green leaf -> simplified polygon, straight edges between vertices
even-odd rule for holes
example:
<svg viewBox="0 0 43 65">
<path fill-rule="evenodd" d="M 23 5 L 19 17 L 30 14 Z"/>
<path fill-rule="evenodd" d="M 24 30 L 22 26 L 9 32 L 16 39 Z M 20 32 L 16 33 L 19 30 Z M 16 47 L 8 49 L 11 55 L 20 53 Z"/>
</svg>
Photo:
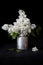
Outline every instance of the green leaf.
<svg viewBox="0 0 43 65">
<path fill-rule="evenodd" d="M 14 48 L 9 48 L 11 49 L 7 49 L 10 51 L 14 51 Z"/>
<path fill-rule="evenodd" d="M 12 38 L 15 39 L 16 39 L 17 36 L 19 36 L 19 34 L 14 32 L 12 35 Z"/>
<path fill-rule="evenodd" d="M 38 26 L 36 30 L 37 35 L 39 35 L 40 31 L 41 31 L 41 27 Z"/>
<path fill-rule="evenodd" d="M 41 30 L 41 28 L 42 27 L 38 26 L 38 29 Z"/>
<path fill-rule="evenodd" d="M 36 37 L 35 33 L 32 31 L 31 34 L 32 36 Z"/>
<path fill-rule="evenodd" d="M 16 52 L 21 52 L 21 50 L 16 50 Z"/>
<path fill-rule="evenodd" d="M 36 29 L 36 32 L 38 36 L 39 34 L 39 29 Z"/>
</svg>

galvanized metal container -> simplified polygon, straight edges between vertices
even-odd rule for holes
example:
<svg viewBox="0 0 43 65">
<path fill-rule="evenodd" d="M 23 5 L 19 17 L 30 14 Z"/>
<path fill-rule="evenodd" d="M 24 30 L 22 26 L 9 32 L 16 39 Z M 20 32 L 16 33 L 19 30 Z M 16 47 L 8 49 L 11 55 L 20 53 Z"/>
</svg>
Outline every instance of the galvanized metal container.
<svg viewBox="0 0 43 65">
<path fill-rule="evenodd" d="M 21 35 L 18 37 L 17 38 L 17 49 L 25 50 L 28 49 L 28 37 Z"/>
</svg>

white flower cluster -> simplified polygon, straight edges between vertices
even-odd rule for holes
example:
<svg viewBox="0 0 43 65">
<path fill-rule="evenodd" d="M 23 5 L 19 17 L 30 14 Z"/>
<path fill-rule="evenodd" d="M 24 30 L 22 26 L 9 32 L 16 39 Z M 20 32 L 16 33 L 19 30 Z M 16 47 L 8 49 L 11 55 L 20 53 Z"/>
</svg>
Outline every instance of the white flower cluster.
<svg viewBox="0 0 43 65">
<path fill-rule="evenodd" d="M 32 50 L 33 52 L 38 51 L 38 48 L 36 46 L 32 48 Z"/>
<path fill-rule="evenodd" d="M 7 30 L 9 34 L 10 32 L 11 36 L 13 32 L 25 35 L 26 37 L 27 33 L 31 33 L 31 30 L 37 27 L 36 26 L 35 24 L 31 24 L 29 17 L 28 19 L 24 11 L 22 10 L 20 10 L 18 11 L 19 15 L 18 20 L 17 18 L 15 23 L 14 21 L 12 26 L 12 24 L 8 25 L 9 24 L 4 24 L 2 27 L 3 30 Z"/>
</svg>

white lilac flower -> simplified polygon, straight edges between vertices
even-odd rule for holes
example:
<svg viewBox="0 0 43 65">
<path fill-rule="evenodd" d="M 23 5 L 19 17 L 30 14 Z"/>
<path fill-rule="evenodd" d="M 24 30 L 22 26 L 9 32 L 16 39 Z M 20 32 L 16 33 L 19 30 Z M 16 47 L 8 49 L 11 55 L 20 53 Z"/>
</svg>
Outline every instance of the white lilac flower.
<svg viewBox="0 0 43 65">
<path fill-rule="evenodd" d="M 7 29 L 8 31 L 8 24 L 4 24 L 2 27 L 2 29 L 6 31 Z"/>
<path fill-rule="evenodd" d="M 18 22 L 17 20 L 18 23 L 22 23 L 23 21 L 23 19 L 21 17 Z"/>
<path fill-rule="evenodd" d="M 14 26 L 11 24 L 8 25 L 9 28 Z"/>
<path fill-rule="evenodd" d="M 31 29 L 28 29 L 28 33 L 31 33 Z"/>
<path fill-rule="evenodd" d="M 25 14 L 24 15 L 20 15 L 18 16 L 19 20 L 21 18 L 26 18 L 28 16 Z"/>
<path fill-rule="evenodd" d="M 32 48 L 33 53 L 34 51 L 38 51 L 38 48 L 36 46 Z"/>
<path fill-rule="evenodd" d="M 16 22 L 20 20 L 18 19 L 17 17 Z"/>
<path fill-rule="evenodd" d="M 24 19 L 22 18 L 24 17 L 19 15 L 18 18 L 20 19 Z"/>
<path fill-rule="evenodd" d="M 12 33 L 13 31 L 12 32 L 13 28 L 13 26 L 14 25 L 10 24 L 8 26 L 8 33 Z"/>
<path fill-rule="evenodd" d="M 18 25 L 17 24 L 17 22 L 13 22 L 14 26 Z"/>
<path fill-rule="evenodd" d="M 30 22 L 30 19 L 26 18 L 24 18 L 24 21 L 26 21 Z"/>
<path fill-rule="evenodd" d="M 9 33 L 12 35 L 13 32 L 18 33 L 20 33 L 21 35 L 21 33 L 26 36 L 28 34 L 26 33 L 31 33 L 31 29 L 37 28 L 36 27 L 36 25 L 35 24 L 31 24 L 29 17 L 28 19 L 24 11 L 23 10 L 19 10 L 19 12 L 18 10 L 19 16 L 16 20 L 16 22 L 13 22 L 13 26 L 11 23 L 10 25 L 6 24 L 2 26 L 3 31 L 4 30 L 8 30 L 8 34 Z"/>
<path fill-rule="evenodd" d="M 26 13 L 22 10 L 20 10 L 18 11 L 19 15 L 23 16 L 22 15 Z"/>
<path fill-rule="evenodd" d="M 28 28 L 27 30 L 25 26 L 21 26 L 20 31 L 21 29 L 21 35 L 22 33 L 26 35 L 28 31 Z"/>
<path fill-rule="evenodd" d="M 23 25 L 30 25 L 30 22 L 24 21 Z"/>
<path fill-rule="evenodd" d="M 13 24 L 14 26 L 16 22 L 13 22 Z"/>
<path fill-rule="evenodd" d="M 37 27 L 35 26 L 37 25 L 33 24 L 31 25 L 31 29 L 33 29 Z"/>
<path fill-rule="evenodd" d="M 19 14 L 19 18 L 26 18 L 27 16 L 23 10 L 19 10 L 18 12 Z"/>
<path fill-rule="evenodd" d="M 12 28 L 8 28 L 8 33 L 12 34 L 10 33 L 12 33 Z"/>
<path fill-rule="evenodd" d="M 16 33 L 20 33 L 19 30 L 20 32 L 20 27 L 18 26 L 14 26 L 12 30 L 12 31 Z"/>
</svg>

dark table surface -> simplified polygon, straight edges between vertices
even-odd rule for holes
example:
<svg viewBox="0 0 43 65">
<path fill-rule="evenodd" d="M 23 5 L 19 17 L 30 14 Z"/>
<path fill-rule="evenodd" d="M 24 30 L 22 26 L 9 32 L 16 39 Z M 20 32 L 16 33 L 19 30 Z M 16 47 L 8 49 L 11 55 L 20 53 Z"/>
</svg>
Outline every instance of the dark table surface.
<svg viewBox="0 0 43 65">
<path fill-rule="evenodd" d="M 11 45 L 8 44 L 3 46 L 0 48 L 0 65 L 3 64 L 7 64 L 5 65 L 10 64 L 26 64 L 24 63 L 28 64 L 26 63 L 31 64 L 41 64 L 39 65 L 43 64 L 43 50 L 39 50 L 35 52 L 32 51 L 32 48 L 28 48 L 28 50 L 22 50 L 18 52 L 17 48 L 14 48 L 14 44 L 9 44 Z M 12 50 L 11 51 L 11 49 L 12 49 Z"/>
</svg>

